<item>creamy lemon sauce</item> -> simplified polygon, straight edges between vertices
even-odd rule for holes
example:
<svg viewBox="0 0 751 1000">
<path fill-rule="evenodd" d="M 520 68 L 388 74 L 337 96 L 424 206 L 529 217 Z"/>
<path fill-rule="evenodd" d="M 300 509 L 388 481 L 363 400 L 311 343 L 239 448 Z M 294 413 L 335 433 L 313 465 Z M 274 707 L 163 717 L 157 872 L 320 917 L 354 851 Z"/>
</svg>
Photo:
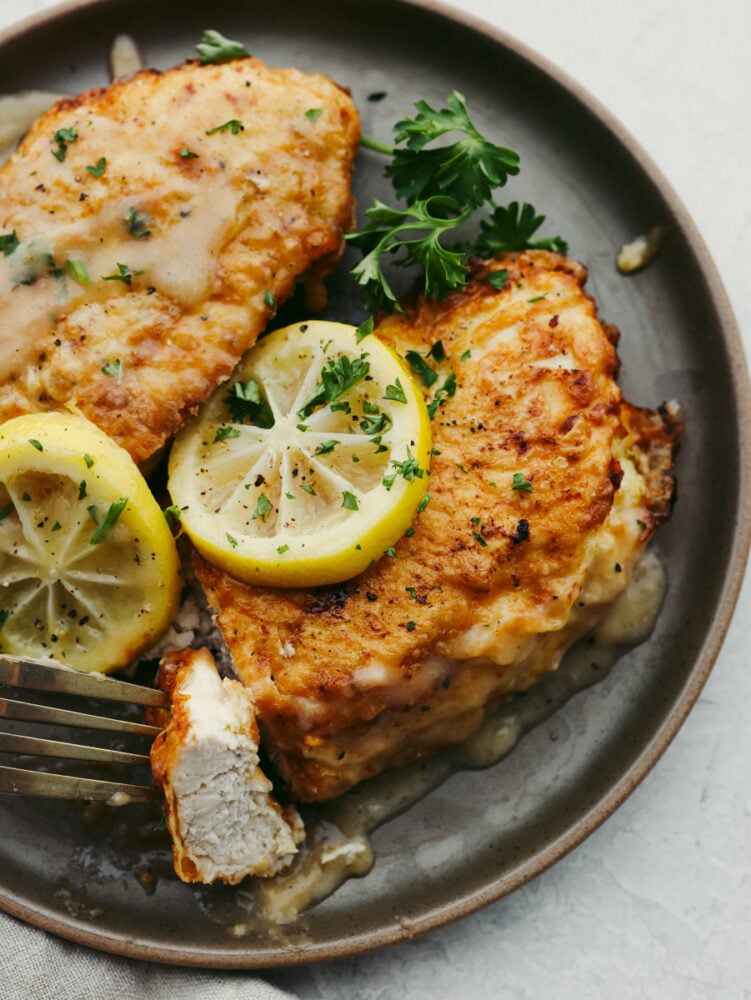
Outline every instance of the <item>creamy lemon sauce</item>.
<svg viewBox="0 0 751 1000">
<path fill-rule="evenodd" d="M 231 903 L 224 890 L 205 886 L 195 890 L 208 916 L 226 925 L 229 934 L 238 938 L 271 927 L 279 927 L 297 920 L 301 913 L 336 890 L 346 879 L 366 875 L 375 860 L 368 834 L 415 803 L 457 771 L 469 768 L 488 768 L 502 759 L 516 746 L 522 736 L 551 716 L 576 694 L 605 677 L 624 649 L 643 641 L 651 632 L 664 595 L 667 577 L 656 554 L 647 551 L 635 568 L 625 592 L 590 637 L 569 650 L 560 668 L 521 698 L 512 700 L 492 715 L 474 735 L 457 747 L 425 762 L 381 775 L 361 785 L 356 792 L 316 808 L 314 820 L 307 820 L 307 838 L 290 870 L 269 880 L 254 880 L 235 893 Z"/>
</svg>

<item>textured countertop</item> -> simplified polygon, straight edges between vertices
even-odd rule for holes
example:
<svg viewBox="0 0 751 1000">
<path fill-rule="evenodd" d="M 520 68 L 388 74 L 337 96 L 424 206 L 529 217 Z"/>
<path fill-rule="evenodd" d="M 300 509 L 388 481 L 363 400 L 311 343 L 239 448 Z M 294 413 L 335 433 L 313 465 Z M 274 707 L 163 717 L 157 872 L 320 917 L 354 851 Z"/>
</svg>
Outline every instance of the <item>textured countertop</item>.
<svg viewBox="0 0 751 1000">
<path fill-rule="evenodd" d="M 751 700 L 751 649 L 745 633 L 751 618 L 751 586 L 746 583 L 728 636 L 708 684 L 678 736 L 654 770 L 615 815 L 569 856 L 515 894 L 456 924 L 409 943 L 357 958 L 268 974 L 266 981 L 303 998 L 374 1000 L 541 998 L 646 998 L 703 1000 L 751 998 L 751 729 L 745 717 Z M 552 61 L 592 93 L 630 131 L 672 183 L 708 245 L 730 297 L 748 352 L 751 344 L 751 111 L 751 8 L 746 0 L 716 0 L 711 6 L 694 0 L 634 0 L 624 5 L 592 0 L 537 0 L 509 5 L 495 0 L 463 0 L 452 5 L 494 24 Z M 13 998 L 137 996 L 180 997 L 265 997 L 253 974 L 200 974 L 144 967 L 104 957 L 89 982 L 67 976 L 65 961 L 55 968 L 54 983 L 41 967 L 34 979 L 19 966 L 4 965 L 2 995 Z M 1 0 L 0 29 L 54 4 L 51 0 Z M 17 925 L 2 952 L 29 944 L 43 955 L 37 931 Z M 80 949 L 65 945 L 72 970 Z"/>
</svg>

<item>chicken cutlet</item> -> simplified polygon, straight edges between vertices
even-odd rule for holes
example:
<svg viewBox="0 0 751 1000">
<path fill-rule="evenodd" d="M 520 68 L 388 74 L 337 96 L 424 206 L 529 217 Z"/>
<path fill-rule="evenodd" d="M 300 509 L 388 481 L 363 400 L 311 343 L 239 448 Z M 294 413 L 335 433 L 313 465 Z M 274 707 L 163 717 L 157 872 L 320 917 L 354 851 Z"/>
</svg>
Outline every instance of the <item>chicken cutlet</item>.
<svg viewBox="0 0 751 1000">
<path fill-rule="evenodd" d="M 375 334 L 413 361 L 419 356 L 438 378 L 423 373 L 433 421 L 434 448 L 429 480 L 430 499 L 405 537 L 363 574 L 339 586 L 306 590 L 265 589 L 241 583 L 196 557 L 196 569 L 240 677 L 252 694 L 266 749 L 296 799 L 326 800 L 384 769 L 410 762 L 470 736 L 490 710 L 514 693 L 526 690 L 555 668 L 568 647 L 599 620 L 623 592 L 636 561 L 658 524 L 667 517 L 673 494 L 672 455 L 681 428 L 672 412 L 640 409 L 625 401 L 617 384 L 616 330 L 599 321 L 595 302 L 584 290 L 585 268 L 561 256 L 541 251 L 513 254 L 493 262 L 474 261 L 470 284 L 444 301 L 420 302 L 380 322 Z"/>
<path fill-rule="evenodd" d="M 270 68 L 250 56 L 220 65 L 185 64 L 164 72 L 145 70 L 124 81 L 59 102 L 37 120 L 0 174 L 0 421 L 22 413 L 69 406 L 79 409 L 143 464 L 181 427 L 188 413 L 226 377 L 300 279 L 314 285 L 336 265 L 352 215 L 351 173 L 359 136 L 359 116 L 348 94 L 325 76 Z"/>
</svg>

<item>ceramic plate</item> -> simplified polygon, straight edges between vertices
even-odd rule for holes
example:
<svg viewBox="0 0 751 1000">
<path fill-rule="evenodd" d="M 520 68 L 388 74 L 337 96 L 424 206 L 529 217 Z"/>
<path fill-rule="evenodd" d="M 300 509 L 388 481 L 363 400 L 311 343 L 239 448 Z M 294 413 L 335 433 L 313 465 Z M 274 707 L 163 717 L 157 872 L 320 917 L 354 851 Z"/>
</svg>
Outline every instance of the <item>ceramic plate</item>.
<svg viewBox="0 0 751 1000">
<path fill-rule="evenodd" d="M 209 967 L 266 967 L 340 956 L 405 939 L 460 917 L 520 886 L 569 851 L 610 814 L 644 776 L 672 739 L 706 679 L 725 632 L 739 587 L 748 544 L 748 392 L 743 357 L 728 304 L 702 242 L 668 185 L 616 122 L 560 73 L 507 37 L 437 5 L 383 0 L 290 0 L 272 5 L 216 0 L 202 14 L 180 0 L 105 0 L 67 4 L 0 37 L 4 91 L 38 88 L 71 93 L 108 82 L 108 51 L 115 34 L 126 31 L 139 42 L 148 65 L 165 68 L 189 56 L 204 27 L 215 27 L 269 63 L 323 71 L 352 90 L 368 134 L 388 141 L 391 125 L 421 97 L 439 106 L 454 87 L 464 92 L 480 126 L 522 154 L 523 173 L 508 186 L 509 199 L 529 200 L 548 215 L 548 232 L 565 234 L 572 254 L 585 262 L 604 318 L 621 328 L 622 383 L 628 397 L 642 406 L 677 397 L 686 406 L 686 433 L 678 464 L 679 498 L 671 522 L 657 534 L 656 546 L 669 572 L 669 591 L 651 640 L 626 655 L 604 681 L 580 694 L 523 740 L 511 755 L 492 769 L 457 775 L 374 834 L 377 862 L 368 876 L 350 881 L 296 922 L 272 933 L 230 934 L 228 913 L 242 901 L 242 889 L 216 892 L 192 889 L 167 876 L 145 888 L 126 864 L 148 860 L 148 830 L 138 842 L 110 822 L 104 831 L 69 804 L 1 798 L 0 907 L 30 923 L 90 946 L 129 956 Z M 660 222 L 670 230 L 663 249 L 650 268 L 628 279 L 618 274 L 613 261 L 620 244 Z M 388 193 L 376 156 L 363 155 L 355 183 L 361 204 Z M 342 320 L 362 316 L 345 269 L 334 283 L 330 314 Z"/>
</svg>

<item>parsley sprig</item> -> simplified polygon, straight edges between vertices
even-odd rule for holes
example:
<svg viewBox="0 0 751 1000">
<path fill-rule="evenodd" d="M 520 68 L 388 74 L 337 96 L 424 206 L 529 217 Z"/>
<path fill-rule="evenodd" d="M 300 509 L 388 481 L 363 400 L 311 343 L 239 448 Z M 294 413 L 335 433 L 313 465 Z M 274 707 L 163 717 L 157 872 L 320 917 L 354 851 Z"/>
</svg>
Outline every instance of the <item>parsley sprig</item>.
<svg viewBox="0 0 751 1000">
<path fill-rule="evenodd" d="M 469 259 L 472 254 L 487 256 L 528 247 L 566 251 L 563 238 L 531 239 L 544 220 L 531 205 L 512 202 L 507 208 L 496 204 L 495 193 L 519 172 L 519 154 L 482 136 L 471 120 L 465 99 L 457 90 L 448 95 L 445 109 L 435 109 L 424 100 L 416 102 L 417 114 L 396 123 L 394 147 L 365 138 L 362 145 L 392 157 L 383 173 L 391 179 L 395 194 L 406 203 L 404 209 L 393 208 L 376 199 L 366 213 L 369 220 L 362 230 L 348 235 L 347 240 L 362 251 L 363 257 L 351 272 L 363 290 L 366 307 L 371 311 L 400 309 L 399 302 L 383 268 L 388 254 L 396 266 L 420 266 L 424 272 L 423 287 L 427 298 L 440 299 L 467 283 Z M 472 243 L 452 243 L 460 227 L 482 208 L 490 208 L 490 215 L 480 222 L 480 236 Z M 459 136 L 454 142 L 431 145 L 457 132 Z"/>
</svg>

